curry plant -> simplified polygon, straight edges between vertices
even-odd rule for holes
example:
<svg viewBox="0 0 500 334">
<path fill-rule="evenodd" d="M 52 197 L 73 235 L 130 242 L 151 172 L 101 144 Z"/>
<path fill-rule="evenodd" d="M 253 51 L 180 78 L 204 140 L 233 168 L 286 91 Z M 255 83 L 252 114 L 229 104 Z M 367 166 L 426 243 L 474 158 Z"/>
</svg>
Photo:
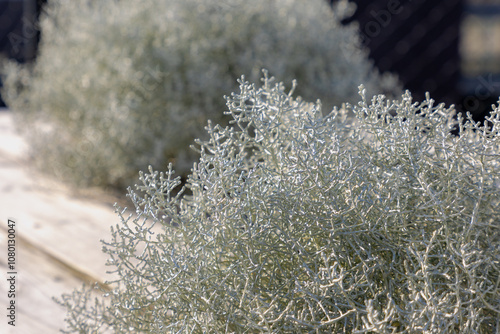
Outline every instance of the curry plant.
<svg viewBox="0 0 500 334">
<path fill-rule="evenodd" d="M 171 167 L 164 173 L 151 169 L 140 174 L 141 184 L 128 191 L 136 211 L 118 210 L 121 222 L 112 229 L 111 240 L 104 243 L 104 250 L 109 256 L 109 264 L 118 278 L 111 291 L 93 300 L 90 289 L 77 290 L 60 301 L 68 308 L 68 332 L 209 333 L 492 333 L 500 331 L 500 107 L 496 108 L 482 127 L 471 119 L 453 118 L 454 110 L 429 98 L 420 103 L 414 102 L 409 92 L 392 101 L 379 94 L 368 101 L 364 87 L 360 87 L 360 103 L 322 115 L 320 102 L 310 103 L 296 97 L 280 83 L 265 75 L 261 86 L 240 79 L 240 91 L 227 98 L 227 114 L 232 118 L 231 127 L 207 124 L 208 139 L 197 143 L 199 158 L 182 191 L 172 192 L 180 183 Z M 449 134 L 457 126 L 459 137 Z"/>
</svg>

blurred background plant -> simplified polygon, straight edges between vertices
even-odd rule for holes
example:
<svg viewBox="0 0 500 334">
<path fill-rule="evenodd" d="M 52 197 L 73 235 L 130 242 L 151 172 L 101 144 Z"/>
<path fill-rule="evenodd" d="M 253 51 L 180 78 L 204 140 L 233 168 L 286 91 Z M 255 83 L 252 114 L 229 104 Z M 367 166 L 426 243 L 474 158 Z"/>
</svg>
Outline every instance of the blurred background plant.
<svg viewBox="0 0 500 334">
<path fill-rule="evenodd" d="M 203 136 L 207 119 L 224 124 L 225 120 L 221 116 L 226 106 L 222 96 L 229 93 L 242 73 L 255 81 L 264 67 L 284 81 L 299 80 L 298 94 L 308 99 L 321 98 L 326 111 L 343 102 L 354 101 L 359 83 L 363 83 L 370 93 L 399 93 L 398 84 L 393 76 L 382 76 L 373 68 L 360 44 L 356 27 L 340 25 L 340 20 L 353 10 L 344 0 L 332 8 L 326 1 L 274 0 L 235 1 L 199 0 L 146 0 L 139 3 L 131 0 L 107 1 L 78 0 L 72 1 L 54 0 L 47 3 L 40 25 L 42 36 L 38 58 L 32 65 L 6 64 L 3 69 L 5 86 L 2 93 L 10 108 L 17 112 L 19 129 L 25 134 L 31 146 L 34 163 L 43 170 L 79 186 L 126 187 L 136 181 L 138 171 L 150 165 L 163 170 L 170 161 L 181 174 L 187 174 L 195 157 L 189 148 L 194 138 Z"/>
</svg>

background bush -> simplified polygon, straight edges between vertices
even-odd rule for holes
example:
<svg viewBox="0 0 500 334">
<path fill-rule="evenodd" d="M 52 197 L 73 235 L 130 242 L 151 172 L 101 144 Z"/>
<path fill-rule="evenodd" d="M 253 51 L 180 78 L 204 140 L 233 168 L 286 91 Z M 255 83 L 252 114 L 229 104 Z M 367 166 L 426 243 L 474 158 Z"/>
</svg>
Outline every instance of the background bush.
<svg viewBox="0 0 500 334">
<path fill-rule="evenodd" d="M 364 88 L 361 101 L 352 108 L 353 117 L 335 110 L 323 118 L 319 105 L 292 98 L 292 92 L 266 78 L 261 88 L 242 81 L 240 92 L 229 97 L 227 105 L 235 127 L 208 126 L 208 141 L 199 141 L 200 159 L 186 183 L 192 196 L 172 195 L 172 189 L 179 184 L 172 171 L 141 173 L 142 185 L 129 194 L 135 205 L 137 218 L 127 218 L 124 212 L 104 249 L 110 258 L 109 263 L 120 277 L 111 293 L 94 301 L 89 298 L 89 290 L 81 290 L 63 297 L 61 303 L 67 306 L 70 332 L 91 332 L 108 328 L 115 332 L 185 333 L 494 333 L 499 331 L 500 307 L 500 106 L 495 109 L 484 128 L 470 120 L 458 119 L 460 138 L 449 134 L 457 124 L 453 119 L 454 109 L 446 109 L 429 98 L 421 103 L 414 103 L 409 93 L 392 102 L 381 96 L 366 101 Z"/>
<path fill-rule="evenodd" d="M 306 98 L 321 98 L 327 109 L 342 102 L 351 101 L 357 93 L 357 85 L 363 82 L 370 92 L 397 91 L 395 81 L 388 77 L 383 78 L 375 72 L 360 44 L 355 26 L 340 26 L 339 20 L 348 7 L 345 1 L 333 12 L 325 0 L 235 0 L 231 1 L 209 0 L 119 0 L 92 1 L 88 0 L 50 0 L 41 24 L 43 37 L 37 61 L 33 68 L 21 68 L 12 64 L 5 68 L 6 99 L 11 108 L 21 112 L 20 127 L 26 130 L 38 166 L 60 177 L 80 185 L 125 186 L 135 182 L 138 170 L 146 168 L 149 164 L 162 169 L 171 161 L 181 173 L 190 170 L 194 156 L 188 148 L 193 139 L 204 135 L 203 128 L 208 118 L 217 123 L 222 122 L 220 111 L 224 108 L 223 95 L 229 93 L 242 73 L 257 81 L 264 66 L 270 73 L 290 82 L 295 77 L 302 83 L 297 92 Z"/>
</svg>

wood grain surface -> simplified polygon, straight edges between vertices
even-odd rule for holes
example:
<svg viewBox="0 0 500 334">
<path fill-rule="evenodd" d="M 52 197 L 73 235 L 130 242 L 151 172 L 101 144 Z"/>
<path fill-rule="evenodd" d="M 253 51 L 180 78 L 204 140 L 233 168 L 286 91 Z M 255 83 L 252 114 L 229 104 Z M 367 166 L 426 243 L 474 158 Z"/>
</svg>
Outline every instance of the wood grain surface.
<svg viewBox="0 0 500 334">
<path fill-rule="evenodd" d="M 110 226 L 120 223 L 118 217 L 115 213 L 110 198 L 103 194 L 96 192 L 95 196 L 82 196 L 56 180 L 49 179 L 30 168 L 25 142 L 15 133 L 11 112 L 1 110 L 0 115 L 0 268 L 2 275 L 0 287 L 0 333 L 16 334 L 57 333 L 64 327 L 65 310 L 52 299 L 81 286 L 85 282 L 104 282 L 113 278 L 105 273 L 111 269 L 105 265 L 107 257 L 102 251 L 101 239 L 110 239 Z M 16 259 L 15 268 L 17 273 L 16 288 L 16 327 L 7 324 L 8 288 L 7 219 L 15 220 Z"/>
</svg>

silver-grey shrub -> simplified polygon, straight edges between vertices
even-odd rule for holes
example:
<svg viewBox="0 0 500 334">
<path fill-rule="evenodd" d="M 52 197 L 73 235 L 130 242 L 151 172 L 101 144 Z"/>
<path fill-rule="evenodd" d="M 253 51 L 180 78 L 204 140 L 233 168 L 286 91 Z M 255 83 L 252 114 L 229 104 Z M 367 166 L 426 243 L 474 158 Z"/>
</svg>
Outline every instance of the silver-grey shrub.
<svg viewBox="0 0 500 334">
<path fill-rule="evenodd" d="M 234 127 L 207 126 L 209 141 L 198 141 L 200 157 L 186 185 L 190 195 L 171 192 L 179 183 L 170 167 L 167 172 L 150 171 L 141 174 L 142 184 L 128 194 L 135 205 L 135 216 L 120 212 L 121 223 L 112 230 L 112 239 L 103 247 L 118 278 L 111 293 L 92 301 L 86 289 L 64 296 L 61 302 L 68 307 L 68 324 L 71 332 L 87 333 L 108 328 L 113 332 L 156 333 L 497 333 L 500 326 L 500 106 L 494 110 L 485 128 L 470 120 L 453 121 L 454 110 L 434 103 L 430 98 L 418 104 L 406 93 L 398 100 L 391 101 L 379 96 L 367 101 L 364 89 L 360 90 L 362 100 L 355 106 L 323 116 L 319 106 L 296 99 L 284 87 L 266 77 L 260 87 L 241 81 L 240 91 L 227 99 L 227 105 Z M 459 126 L 460 136 L 449 135 L 454 126 Z"/>
<path fill-rule="evenodd" d="M 359 36 L 354 26 L 343 27 L 338 21 L 347 9 L 331 9 L 326 0 L 234 0 L 230 1 L 210 0 L 72 0 L 53 0 L 48 3 L 47 13 L 41 23 L 42 35 L 40 54 L 32 71 L 12 65 L 7 67 L 5 93 L 10 107 L 22 112 L 21 128 L 26 129 L 38 165 L 58 176 L 81 185 L 129 185 L 137 181 L 137 172 L 150 164 L 163 169 L 172 161 L 179 172 L 188 172 L 195 157 L 188 148 L 194 138 L 201 137 L 208 118 L 216 124 L 222 122 L 220 111 L 225 106 L 222 96 L 231 92 L 241 73 L 254 80 L 259 80 L 261 68 L 267 68 L 271 74 L 289 81 L 296 78 L 302 83 L 298 93 L 308 99 L 319 98 L 330 107 L 356 98 L 358 84 L 364 83 L 372 92 L 395 91 L 398 85 L 389 77 L 379 75 L 368 60 L 366 52 L 360 48 Z"/>
</svg>

